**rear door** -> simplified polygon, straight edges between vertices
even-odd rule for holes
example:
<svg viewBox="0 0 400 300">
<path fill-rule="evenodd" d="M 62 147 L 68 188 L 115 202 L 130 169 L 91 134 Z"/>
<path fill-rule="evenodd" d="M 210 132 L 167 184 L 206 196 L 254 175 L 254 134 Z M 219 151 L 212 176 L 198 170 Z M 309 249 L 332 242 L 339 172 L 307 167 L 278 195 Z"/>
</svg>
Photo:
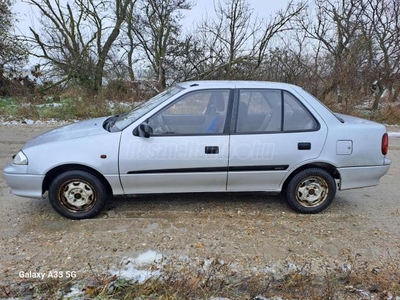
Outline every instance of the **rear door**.
<svg viewBox="0 0 400 300">
<path fill-rule="evenodd" d="M 243 89 L 238 91 L 235 104 L 237 112 L 232 123 L 232 132 L 230 140 L 228 181 L 227 191 L 279 191 L 284 178 L 291 169 L 300 164 L 318 157 L 325 142 L 327 131 L 326 125 L 310 113 L 309 109 L 288 91 L 269 89 Z"/>
</svg>

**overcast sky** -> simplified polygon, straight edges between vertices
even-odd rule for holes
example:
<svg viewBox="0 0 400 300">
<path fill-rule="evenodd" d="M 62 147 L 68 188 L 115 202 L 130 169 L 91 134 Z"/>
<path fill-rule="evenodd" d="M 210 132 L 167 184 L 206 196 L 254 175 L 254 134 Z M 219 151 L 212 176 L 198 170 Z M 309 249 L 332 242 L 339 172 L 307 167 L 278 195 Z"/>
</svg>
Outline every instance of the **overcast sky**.
<svg viewBox="0 0 400 300">
<path fill-rule="evenodd" d="M 197 3 L 192 9 L 184 12 L 185 18 L 183 21 L 183 25 L 189 27 L 189 29 L 199 22 L 207 15 L 211 17 L 215 16 L 214 9 L 214 3 L 219 0 L 195 0 L 191 2 Z M 35 14 L 30 5 L 21 0 L 17 0 L 15 5 L 13 6 L 13 10 L 17 13 L 17 17 L 20 21 L 18 27 L 21 29 L 22 33 L 29 33 L 29 26 L 35 27 L 35 18 L 41 16 L 37 13 Z M 256 14 L 261 18 L 269 17 L 279 10 L 287 6 L 288 0 L 275 1 L 269 0 L 247 0 L 254 12 Z"/>
<path fill-rule="evenodd" d="M 199 22 L 207 15 L 211 17 L 215 16 L 214 9 L 216 3 L 218 3 L 218 0 L 198 0 L 192 2 L 198 2 L 191 10 L 185 13 L 185 18 L 184 23 L 189 25 L 191 23 Z M 279 10 L 285 7 L 289 1 L 287 0 L 276 1 L 268 0 L 246 0 L 250 4 L 250 8 L 253 9 L 253 13 L 257 15 L 261 18 L 269 17 L 274 14 Z M 222 4 L 226 0 L 221 0 Z"/>
</svg>

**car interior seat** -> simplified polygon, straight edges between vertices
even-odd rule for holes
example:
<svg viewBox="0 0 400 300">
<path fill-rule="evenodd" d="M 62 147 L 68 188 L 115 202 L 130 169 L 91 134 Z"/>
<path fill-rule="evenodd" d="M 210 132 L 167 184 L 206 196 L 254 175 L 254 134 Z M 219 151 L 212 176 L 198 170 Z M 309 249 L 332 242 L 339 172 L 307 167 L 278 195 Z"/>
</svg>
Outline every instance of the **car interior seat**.
<svg viewBox="0 0 400 300">
<path fill-rule="evenodd" d="M 224 111 L 225 107 L 225 103 L 222 92 L 214 92 L 207 109 L 204 123 L 199 127 L 198 132 L 201 133 L 215 133 L 219 132 L 222 128 L 223 123 L 221 119 L 220 112 Z"/>
</svg>

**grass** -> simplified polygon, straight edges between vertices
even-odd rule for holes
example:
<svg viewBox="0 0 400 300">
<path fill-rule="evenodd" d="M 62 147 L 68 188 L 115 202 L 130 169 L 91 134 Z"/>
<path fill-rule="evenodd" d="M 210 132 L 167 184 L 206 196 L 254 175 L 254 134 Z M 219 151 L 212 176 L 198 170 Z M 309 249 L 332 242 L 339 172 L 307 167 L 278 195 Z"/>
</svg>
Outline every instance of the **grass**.
<svg viewBox="0 0 400 300">
<path fill-rule="evenodd" d="M 189 261 L 183 262 L 164 261 L 160 275 L 156 277 L 152 277 L 141 283 L 128 280 L 117 276 L 89 274 L 85 280 L 52 279 L 41 282 L 32 288 L 32 282 L 26 282 L 13 290 L 7 287 L 0 287 L 0 297 L 36 297 L 42 299 L 61 299 L 74 289 L 80 291 L 80 296 L 74 295 L 70 299 L 164 299 L 168 300 L 189 299 L 266 299 L 276 297 L 280 299 L 397 299 L 400 295 L 400 261 L 389 257 L 377 265 L 361 261 L 357 255 L 351 255 L 346 258 L 344 263 L 334 262 L 320 266 L 315 266 L 308 262 L 302 262 L 292 263 L 278 272 L 258 271 L 248 272 L 244 271 L 238 272 L 233 264 L 226 263 L 217 258 L 205 260 L 196 265 Z M 160 269 L 160 265 L 149 265 L 148 270 Z"/>
<path fill-rule="evenodd" d="M 23 120 L 27 119 L 36 120 L 48 120 L 52 119 L 62 121 L 66 120 L 85 119 L 116 114 L 120 113 L 129 109 L 129 106 L 116 102 L 110 102 L 100 99 L 85 99 L 78 97 L 70 97 L 58 99 L 54 102 L 52 98 L 43 99 L 37 103 L 33 103 L 19 99 L 7 97 L 8 98 L 0 98 L 0 118 L 7 120 Z M 135 106 L 132 102 L 131 107 Z"/>
</svg>

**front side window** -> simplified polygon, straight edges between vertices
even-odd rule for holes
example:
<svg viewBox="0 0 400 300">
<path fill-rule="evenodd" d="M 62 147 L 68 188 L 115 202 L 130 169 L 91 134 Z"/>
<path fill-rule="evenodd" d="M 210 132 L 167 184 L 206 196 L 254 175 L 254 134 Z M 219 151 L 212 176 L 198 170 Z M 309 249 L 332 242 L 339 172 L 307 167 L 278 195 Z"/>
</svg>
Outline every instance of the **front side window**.
<svg viewBox="0 0 400 300">
<path fill-rule="evenodd" d="M 313 117 L 304 106 L 300 103 L 298 99 L 288 92 L 279 90 L 241 90 L 239 94 L 239 100 L 236 130 L 237 133 L 256 132 L 264 133 L 265 132 L 281 132 L 314 130 L 318 128 L 318 124 Z"/>
<path fill-rule="evenodd" d="M 208 90 L 201 91 L 193 92 L 183 96 L 153 116 L 149 118 L 148 123 L 153 131 L 153 135 L 165 135 L 198 134 L 214 134 L 223 133 L 225 122 L 229 97 L 229 90 Z"/>
<path fill-rule="evenodd" d="M 159 105 L 165 101 L 169 98 L 172 97 L 184 89 L 178 86 L 174 86 L 155 96 L 149 100 L 140 104 L 140 105 L 136 107 L 130 111 L 120 115 L 114 117 L 112 121 L 111 127 L 111 131 L 118 131 L 122 130 Z"/>
</svg>

